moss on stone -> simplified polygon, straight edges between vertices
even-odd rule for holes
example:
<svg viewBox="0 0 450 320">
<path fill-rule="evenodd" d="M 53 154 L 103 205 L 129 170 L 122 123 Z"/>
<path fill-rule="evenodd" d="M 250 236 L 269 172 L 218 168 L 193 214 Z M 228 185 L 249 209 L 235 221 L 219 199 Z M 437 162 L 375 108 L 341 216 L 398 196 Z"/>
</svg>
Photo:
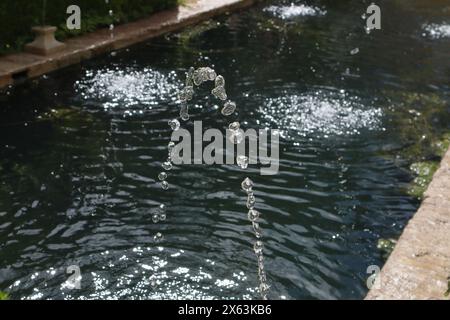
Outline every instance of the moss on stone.
<svg viewBox="0 0 450 320">
<path fill-rule="evenodd" d="M 434 141 L 433 146 L 436 151 L 437 154 L 441 157 L 443 157 L 449 148 L 450 146 L 450 133 L 445 133 L 447 134 L 442 135 L 441 139 Z"/>
<path fill-rule="evenodd" d="M 393 250 L 395 246 L 397 241 L 393 239 L 386 239 L 380 238 L 382 239 L 379 239 L 377 244 L 377 248 L 384 253 L 389 255 Z"/>
<path fill-rule="evenodd" d="M 447 279 L 448 281 L 447 290 L 444 294 L 444 297 L 450 297 L 450 275 Z"/>
<path fill-rule="evenodd" d="M 397 242 L 397 240 L 396 239 L 388 238 L 379 238 L 377 242 L 377 248 L 379 251 L 381 255 L 384 260 L 387 260 L 389 256 L 392 252 L 394 249 Z"/>
<path fill-rule="evenodd" d="M 393 103 L 386 115 L 391 123 L 391 127 L 395 129 L 395 140 L 390 149 L 381 153 L 382 156 L 393 159 L 401 159 L 403 166 L 405 162 L 410 164 L 409 168 L 414 176 L 414 178 L 407 189 L 407 193 L 412 196 L 421 199 L 428 186 L 432 179 L 434 173 L 438 168 L 441 160 L 450 145 L 450 134 L 448 124 L 450 121 L 450 114 L 448 111 L 448 102 L 436 93 L 429 94 L 410 92 L 385 91 L 384 94 Z"/>
<path fill-rule="evenodd" d="M 9 294 L 5 292 L 1 291 L 0 292 L 0 300 L 9 300 Z"/>
<path fill-rule="evenodd" d="M 413 163 L 410 167 L 410 169 L 416 176 L 412 182 L 408 190 L 408 194 L 417 198 L 421 199 L 428 186 L 432 179 L 434 174 L 439 167 L 439 162 L 431 161 L 426 161 L 422 162 Z"/>
</svg>

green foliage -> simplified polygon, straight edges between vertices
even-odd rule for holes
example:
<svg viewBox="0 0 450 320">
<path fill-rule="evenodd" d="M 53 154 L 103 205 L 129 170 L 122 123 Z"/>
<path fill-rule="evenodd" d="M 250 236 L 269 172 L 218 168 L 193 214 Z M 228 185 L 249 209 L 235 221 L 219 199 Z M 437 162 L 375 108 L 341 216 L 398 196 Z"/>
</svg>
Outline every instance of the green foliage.
<svg viewBox="0 0 450 320">
<path fill-rule="evenodd" d="M 21 50 L 24 44 L 32 40 L 33 36 L 30 30 L 32 26 L 41 25 L 54 25 L 59 27 L 57 37 L 61 40 L 71 36 L 78 35 L 82 33 L 90 32 L 98 28 L 105 27 L 112 23 L 119 24 L 139 19 L 152 13 L 172 7 L 179 3 L 179 0 L 110 0 L 108 5 L 104 0 L 47 0 L 45 14 L 43 8 L 44 0 L 2 0 L 0 3 L 0 54 L 13 51 Z M 68 30 L 65 25 L 68 15 L 66 12 L 67 6 L 72 5 L 78 5 L 81 9 L 81 20 L 82 26 L 81 30 Z M 109 10 L 113 10 L 114 14 L 112 18 L 109 15 Z"/>
<path fill-rule="evenodd" d="M 8 293 L 1 291 L 0 292 L 0 300 L 8 300 L 9 298 L 9 297 Z"/>
</svg>

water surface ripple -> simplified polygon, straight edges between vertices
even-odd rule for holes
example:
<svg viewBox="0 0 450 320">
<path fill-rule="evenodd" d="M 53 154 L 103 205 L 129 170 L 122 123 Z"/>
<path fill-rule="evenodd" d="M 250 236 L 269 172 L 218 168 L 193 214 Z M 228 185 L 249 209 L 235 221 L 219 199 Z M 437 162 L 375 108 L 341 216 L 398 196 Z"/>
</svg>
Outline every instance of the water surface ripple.
<svg viewBox="0 0 450 320">
<path fill-rule="evenodd" d="M 366 293 L 367 266 L 384 264 L 384 257 L 376 248 L 378 238 L 397 237 L 419 203 L 405 193 L 411 176 L 399 150 L 408 144 L 393 119 L 410 119 L 410 107 L 403 98 L 418 93 L 449 99 L 450 43 L 422 35 L 424 25 L 442 25 L 450 21 L 434 21 L 432 13 L 441 10 L 430 5 L 430 14 L 421 15 L 412 7 L 402 7 L 399 2 L 383 1 L 383 31 L 365 34 L 361 17 L 370 1 L 349 1 L 345 3 L 325 1 L 266 1 L 245 11 L 220 17 L 130 48 L 67 68 L 2 93 L 0 109 L 13 115 L 0 118 L 0 289 L 19 299 L 212 299 L 257 298 L 257 268 L 252 246 L 254 236 L 245 211 L 245 195 L 239 188 L 243 175 L 249 175 L 255 183 L 257 207 L 262 213 L 267 275 L 271 286 L 269 297 L 275 299 L 312 299 L 363 298 Z M 170 189 L 163 192 L 155 180 L 166 155 L 170 131 L 167 121 L 178 116 L 175 93 L 190 65 L 215 67 L 227 80 L 227 90 L 238 106 L 237 121 L 247 128 L 275 127 L 281 130 L 280 172 L 274 176 L 259 176 L 255 167 L 246 171 L 227 165 L 206 166 L 200 165 L 175 166 L 170 175 Z M 192 120 L 204 120 L 204 127 L 225 128 L 226 122 L 220 115 L 215 101 L 202 88 L 191 107 Z M 70 264 L 79 266 L 82 274 L 81 290 L 70 290 L 66 284 Z M 150 219 L 161 202 L 167 204 L 167 220 L 156 224 Z M 155 243 L 154 234 L 163 233 L 163 241 Z M 428 113 L 429 104 L 424 104 L 419 111 Z M 184 126 L 192 129 L 191 121 Z"/>
</svg>

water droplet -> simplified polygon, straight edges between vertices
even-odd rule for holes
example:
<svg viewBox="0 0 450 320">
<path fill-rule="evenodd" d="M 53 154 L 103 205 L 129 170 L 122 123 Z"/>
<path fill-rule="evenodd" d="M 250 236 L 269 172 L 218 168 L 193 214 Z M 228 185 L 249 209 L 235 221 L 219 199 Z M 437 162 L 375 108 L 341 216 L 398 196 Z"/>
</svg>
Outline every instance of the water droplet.
<svg viewBox="0 0 450 320">
<path fill-rule="evenodd" d="M 213 81 L 216 79 L 217 75 L 214 69 L 208 67 L 206 71 L 208 80 Z"/>
<path fill-rule="evenodd" d="M 242 181 L 241 186 L 244 191 L 248 192 L 252 191 L 253 185 L 254 185 L 252 180 L 251 179 L 247 177 L 248 178 L 246 178 Z"/>
<path fill-rule="evenodd" d="M 194 84 L 198 86 L 202 84 L 204 82 L 210 80 L 214 80 L 214 78 L 212 79 L 209 78 L 214 74 L 215 76 L 215 71 L 208 67 L 206 68 L 200 68 L 194 71 L 192 77 Z"/>
<path fill-rule="evenodd" d="M 351 55 L 355 55 L 359 53 L 359 48 L 355 48 L 351 50 L 350 53 Z"/>
<path fill-rule="evenodd" d="M 258 238 L 258 239 L 262 237 L 262 231 L 258 222 L 253 222 L 252 225 L 253 230 L 255 234 L 256 238 Z"/>
<path fill-rule="evenodd" d="M 203 80 L 203 78 L 201 74 L 201 72 L 198 68 L 197 70 L 195 70 L 193 74 L 192 79 L 193 80 L 194 84 L 198 86 L 202 84 Z"/>
<path fill-rule="evenodd" d="M 113 10 L 109 10 L 109 15 L 112 16 L 113 16 Z"/>
<path fill-rule="evenodd" d="M 249 162 L 249 158 L 246 156 L 241 155 L 237 157 L 237 163 L 241 169 L 247 169 Z"/>
<path fill-rule="evenodd" d="M 188 113 L 181 113 L 180 116 L 183 121 L 185 121 L 189 120 L 190 117 Z"/>
<path fill-rule="evenodd" d="M 187 86 L 181 90 L 178 94 L 178 99 L 182 101 L 187 101 L 192 100 L 194 92 L 193 86 Z"/>
<path fill-rule="evenodd" d="M 168 171 L 172 169 L 173 167 L 172 163 L 169 161 L 167 161 L 162 164 L 163 169 Z"/>
<path fill-rule="evenodd" d="M 254 251 L 257 256 L 261 256 L 263 252 L 263 245 L 262 241 L 258 240 L 257 240 L 254 245 Z"/>
<path fill-rule="evenodd" d="M 153 213 L 152 218 L 153 223 L 158 223 L 159 221 L 159 215 L 158 214 L 154 214 Z"/>
<path fill-rule="evenodd" d="M 155 234 L 154 238 L 155 242 L 159 242 L 163 240 L 163 235 L 159 232 Z"/>
<path fill-rule="evenodd" d="M 257 220 L 258 219 L 260 215 L 259 211 L 258 211 L 254 209 L 250 209 L 248 212 L 248 219 L 253 222 Z"/>
<path fill-rule="evenodd" d="M 183 89 L 179 91 L 178 94 L 178 99 L 182 101 L 182 102 L 186 102 L 188 99 L 187 95 L 186 94 L 185 89 Z"/>
<path fill-rule="evenodd" d="M 246 204 L 248 209 L 253 209 L 254 205 L 255 207 L 256 200 L 255 196 L 253 194 L 249 194 L 247 199 L 247 203 Z"/>
<path fill-rule="evenodd" d="M 186 74 L 186 86 L 193 86 L 193 75 L 195 71 L 196 70 L 192 67 L 191 66 Z"/>
<path fill-rule="evenodd" d="M 171 128 L 173 131 L 177 131 L 180 127 L 180 124 L 178 120 L 176 119 L 172 119 L 174 120 L 169 120 L 168 123 Z"/>
<path fill-rule="evenodd" d="M 161 213 L 159 216 L 160 221 L 165 221 L 166 219 L 166 214 L 165 213 Z"/>
<path fill-rule="evenodd" d="M 268 298 L 265 297 L 269 289 L 270 288 L 268 284 L 264 282 L 262 282 L 259 287 L 260 293 L 263 297 L 264 300 Z"/>
<path fill-rule="evenodd" d="M 163 190 L 167 190 L 169 187 L 169 183 L 166 181 L 162 181 L 161 184 L 161 186 Z"/>
<path fill-rule="evenodd" d="M 240 129 L 240 125 L 239 122 L 234 122 L 230 124 L 229 125 L 229 130 L 232 131 L 236 131 Z"/>
<path fill-rule="evenodd" d="M 265 271 L 263 269 L 259 268 L 258 272 L 258 276 L 261 283 L 266 283 L 267 279 L 267 277 Z"/>
<path fill-rule="evenodd" d="M 227 99 L 227 96 L 225 88 L 223 86 L 219 86 L 212 89 L 211 93 L 217 98 L 224 101 L 225 100 Z"/>
<path fill-rule="evenodd" d="M 163 204 L 160 204 L 159 208 L 161 212 L 165 212 L 166 208 L 167 207 Z"/>
<path fill-rule="evenodd" d="M 264 267 L 264 257 L 261 253 L 261 255 L 257 255 L 258 264 L 258 268 L 259 268 L 263 269 Z"/>
<path fill-rule="evenodd" d="M 114 24 L 110 24 L 109 28 L 111 32 L 112 31 L 114 30 Z"/>
<path fill-rule="evenodd" d="M 236 108 L 236 103 L 235 103 L 231 101 L 227 101 L 224 105 L 224 106 L 221 111 L 221 112 L 224 116 L 228 116 L 234 113 L 234 112 Z"/>
<path fill-rule="evenodd" d="M 168 176 L 166 172 L 163 172 L 159 173 L 158 177 L 160 181 L 162 181 L 166 180 Z"/>
<path fill-rule="evenodd" d="M 263 257 L 263 255 L 259 255 L 257 256 L 258 262 L 258 275 L 260 278 L 261 280 L 266 281 L 262 279 L 261 278 L 266 276 L 265 271 L 264 263 L 264 258 L 261 259 L 260 257 Z"/>
<path fill-rule="evenodd" d="M 186 103 L 184 103 L 181 105 L 180 112 L 180 116 L 183 121 L 185 121 L 189 120 L 189 116 L 188 107 Z"/>
<path fill-rule="evenodd" d="M 244 135 L 242 130 L 237 130 L 235 131 L 231 131 L 231 134 L 229 135 L 229 139 L 232 143 L 236 144 L 240 144 L 244 139 Z"/>
<path fill-rule="evenodd" d="M 223 76 L 219 75 L 215 78 L 215 86 L 218 87 L 224 87 L 225 85 L 225 80 Z"/>
</svg>

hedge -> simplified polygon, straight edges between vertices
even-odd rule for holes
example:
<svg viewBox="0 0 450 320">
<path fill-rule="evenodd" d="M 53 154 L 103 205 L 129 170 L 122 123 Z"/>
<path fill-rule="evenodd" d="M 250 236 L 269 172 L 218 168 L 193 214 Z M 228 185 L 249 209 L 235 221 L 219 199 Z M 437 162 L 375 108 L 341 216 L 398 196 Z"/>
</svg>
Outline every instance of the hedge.
<svg viewBox="0 0 450 320">
<path fill-rule="evenodd" d="M 57 38 L 62 40 L 68 37 L 92 31 L 96 29 L 108 26 L 112 23 L 116 25 L 141 18 L 157 11 L 166 9 L 174 6 L 181 1 L 179 0 L 71 0 L 0 0 L 0 54 L 15 51 L 21 50 L 25 43 L 32 41 L 33 37 L 31 30 L 32 26 L 44 24 L 58 26 Z M 66 20 L 69 15 L 66 12 L 68 5 L 78 5 L 81 10 L 81 30 L 68 30 L 66 27 Z M 113 12 L 113 16 L 108 15 L 111 9 Z"/>
</svg>

